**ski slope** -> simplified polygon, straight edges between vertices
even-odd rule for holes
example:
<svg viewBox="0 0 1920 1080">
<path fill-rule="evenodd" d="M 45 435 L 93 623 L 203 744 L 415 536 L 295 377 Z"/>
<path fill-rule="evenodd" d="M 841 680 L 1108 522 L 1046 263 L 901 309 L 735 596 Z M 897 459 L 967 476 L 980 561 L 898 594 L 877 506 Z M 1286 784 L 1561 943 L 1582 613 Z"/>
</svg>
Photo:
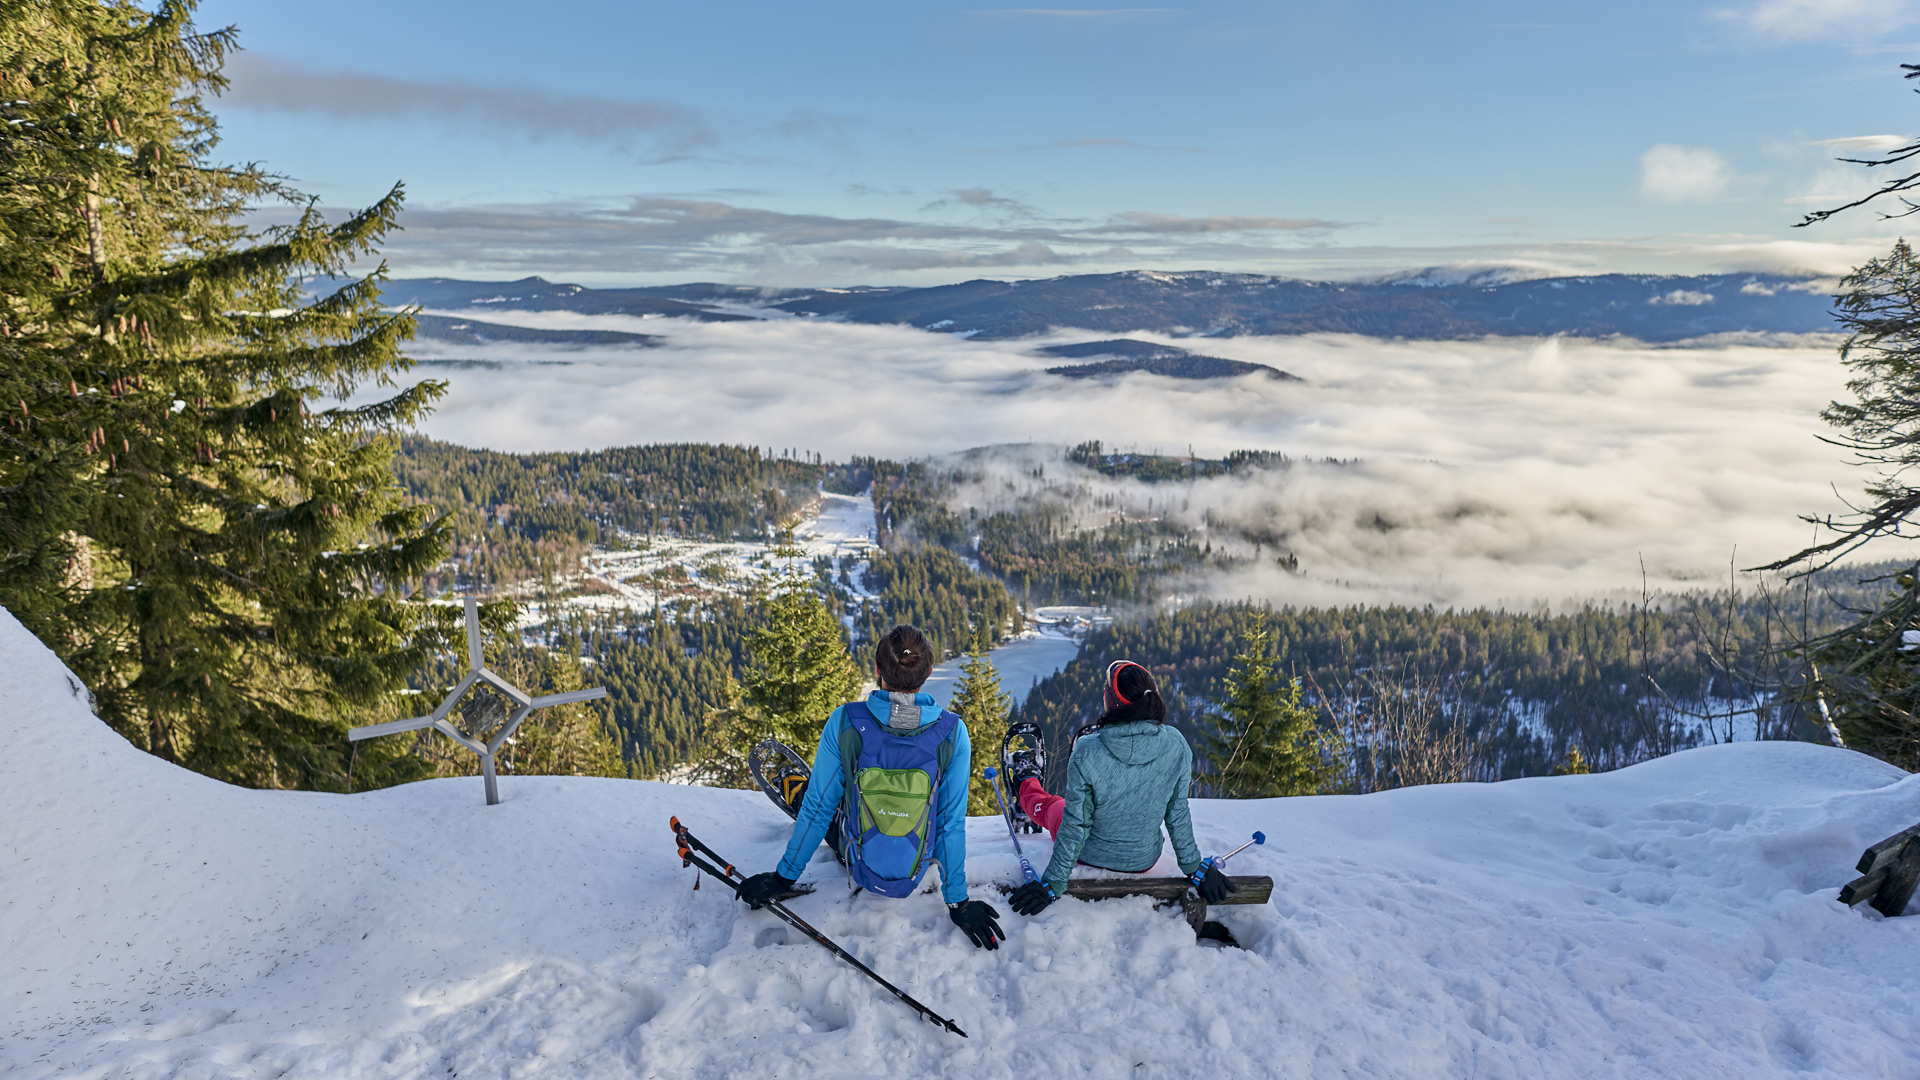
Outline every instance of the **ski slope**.
<svg viewBox="0 0 1920 1080">
<path fill-rule="evenodd" d="M 1258 827 L 1272 838 L 1233 864 L 1279 881 L 1271 907 L 1223 909 L 1245 951 L 1197 947 L 1181 921 L 1140 901 L 1060 902 L 1034 920 L 1006 915 L 1009 941 L 995 954 L 970 949 L 931 893 L 896 902 L 847 895 L 829 859 L 810 868 L 821 890 L 793 907 L 906 990 L 959 1022 L 972 1038 L 943 1034 L 767 914 L 748 912 L 677 863 L 665 821 L 672 813 L 749 871 L 772 866 L 788 829 L 759 794 L 613 780 L 503 777 L 501 806 L 484 806 L 478 779 L 441 780 L 356 796 L 240 790 L 140 754 L 94 719 L 58 663 L 3 612 L 0 616 L 0 1073 L 12 1077 L 983 1077 L 1904 1077 L 1920 1075 L 1920 919 L 1886 920 L 1833 899 L 1862 846 L 1920 819 L 1920 781 L 1858 754 L 1798 744 L 1747 744 L 1698 750 L 1609 775 L 1405 790 L 1369 796 L 1194 805 L 1202 847 L 1217 853 Z M 968 877 L 979 894 L 1014 878 L 1012 853 L 996 818 L 971 822 Z"/>
</svg>

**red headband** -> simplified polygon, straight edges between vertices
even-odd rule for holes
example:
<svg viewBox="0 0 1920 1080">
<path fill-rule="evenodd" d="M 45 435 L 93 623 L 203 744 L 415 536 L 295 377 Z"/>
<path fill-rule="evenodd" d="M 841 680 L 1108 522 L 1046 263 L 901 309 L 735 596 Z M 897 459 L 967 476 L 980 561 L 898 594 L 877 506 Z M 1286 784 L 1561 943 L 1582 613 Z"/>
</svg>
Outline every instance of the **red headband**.
<svg viewBox="0 0 1920 1080">
<path fill-rule="evenodd" d="M 1134 704 L 1120 690 L 1118 686 L 1118 675 L 1123 668 L 1130 667 L 1143 667 L 1129 660 L 1116 660 L 1109 665 L 1108 672 L 1108 691 L 1111 698 L 1127 705 Z"/>
</svg>

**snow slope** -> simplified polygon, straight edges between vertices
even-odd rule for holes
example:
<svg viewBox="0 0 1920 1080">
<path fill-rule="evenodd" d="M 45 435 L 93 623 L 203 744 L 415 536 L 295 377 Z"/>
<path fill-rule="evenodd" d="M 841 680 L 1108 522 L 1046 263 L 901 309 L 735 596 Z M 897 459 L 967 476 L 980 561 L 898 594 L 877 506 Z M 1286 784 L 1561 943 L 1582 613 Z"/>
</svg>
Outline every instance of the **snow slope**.
<svg viewBox="0 0 1920 1080">
<path fill-rule="evenodd" d="M 1235 863 L 1280 881 L 1270 908 L 1226 910 L 1246 951 L 1196 947 L 1182 922 L 1140 900 L 1058 904 L 1033 920 L 1007 916 L 1010 939 L 997 954 L 968 949 L 935 897 L 849 900 L 829 862 L 811 868 L 822 890 L 794 908 L 973 1036 L 964 1040 L 936 1030 L 765 913 L 748 912 L 677 864 L 665 823 L 671 813 L 750 870 L 772 865 L 787 828 L 760 795 L 628 781 L 503 777 L 501 806 L 484 807 L 478 780 L 442 780 L 353 797 L 227 788 L 136 752 L 92 717 L 57 662 L 0 612 L 0 1074 L 21 1077 L 949 1076 L 954 1077 L 1895 1077 L 1920 1075 L 1919 923 L 1846 910 L 1832 898 L 1862 846 L 1920 818 L 1920 781 L 1857 754 L 1791 743 L 1702 749 L 1609 775 L 1407 790 L 1363 797 L 1195 804 L 1202 846 L 1215 852 L 1260 827 L 1273 839 Z M 969 876 L 981 894 L 1015 870 L 996 818 L 971 823 Z"/>
</svg>

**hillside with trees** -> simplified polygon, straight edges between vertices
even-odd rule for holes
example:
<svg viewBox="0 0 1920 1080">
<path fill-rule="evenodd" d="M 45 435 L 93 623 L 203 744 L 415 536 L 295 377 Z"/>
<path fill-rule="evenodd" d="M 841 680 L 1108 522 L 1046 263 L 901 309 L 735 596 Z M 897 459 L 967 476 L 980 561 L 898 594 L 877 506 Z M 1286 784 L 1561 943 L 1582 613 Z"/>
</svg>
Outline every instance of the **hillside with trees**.
<svg viewBox="0 0 1920 1080">
<path fill-rule="evenodd" d="M 475 449 L 413 436 L 401 440 L 392 470 L 410 496 L 446 515 L 453 540 L 453 570 L 432 576 L 430 588 L 502 587 L 570 571 L 588 547 L 627 533 L 713 539 L 767 539 L 808 507 L 820 482 L 834 474 L 834 466 L 769 454 L 759 448 L 700 444 L 661 444 L 582 452 L 515 454 Z"/>
<path fill-rule="evenodd" d="M 921 544 L 947 548 L 994 574 L 1029 605 L 1150 603 L 1176 589 L 1181 576 L 1211 570 L 1230 570 L 1258 559 L 1296 570 L 1299 564 L 1280 537 L 1201 513 L 1202 528 L 1181 522 L 1171 512 L 1183 499 L 1179 483 L 1292 468 L 1295 460 L 1271 451 L 1238 451 L 1217 459 L 1111 451 L 1095 440 L 1068 449 L 1050 477 L 1045 462 L 1008 456 L 999 448 L 985 448 L 939 460 L 905 463 L 860 458 L 854 465 L 871 477 L 882 539 L 890 546 Z M 1110 494 L 1097 492 L 1084 480 L 1090 475 L 1138 482 L 1149 489 L 1142 507 L 1123 505 Z M 985 508 L 967 504 L 968 494 L 999 484 L 1006 488 L 1017 470 L 1022 487 Z"/>
<path fill-rule="evenodd" d="M 1205 338 L 1342 332 L 1388 338 L 1466 340 L 1492 335 L 1626 336 L 1648 341 L 1676 341 L 1724 332 L 1829 333 L 1836 330 L 1821 283 L 1806 276 L 1753 273 L 1687 275 L 1611 274 L 1541 278 L 1498 268 L 1472 275 L 1430 271 L 1375 281 L 1321 281 L 1246 273 L 1134 271 L 1003 281 L 980 279 L 923 288 L 889 287 L 813 289 L 703 284 L 601 289 L 531 278 L 505 282 L 405 279 L 393 283 L 396 299 L 443 310 L 489 311 L 505 304 L 523 310 L 680 317 L 705 321 L 738 321 L 743 303 L 795 316 L 872 324 L 900 324 L 985 340 L 1011 340 L 1071 327 L 1111 336 L 1142 332 Z"/>
<path fill-rule="evenodd" d="M 1781 650 L 1800 634 L 1840 625 L 1885 588 L 1886 566 L 1828 571 L 1806 586 L 1771 595 L 1694 594 L 1617 610 L 1593 608 L 1554 614 L 1377 607 L 1278 609 L 1252 604 L 1202 604 L 1125 619 L 1091 634 L 1077 657 L 1016 705 L 1014 719 L 1041 723 L 1058 751 L 1049 771 L 1062 769 L 1074 733 L 1099 715 L 1102 671 L 1116 658 L 1142 663 L 1156 674 L 1171 708 L 1170 720 L 1197 748 L 1219 742 L 1224 704 L 1233 700 L 1232 670 L 1265 656 L 1278 683 L 1301 679 L 1302 699 L 1329 733 L 1347 735 L 1389 696 L 1412 694 L 1431 715 L 1435 738 L 1457 728 L 1470 733 L 1474 759 L 1468 778 L 1495 779 L 1548 774 L 1575 750 L 1596 769 L 1613 769 L 1700 743 L 1765 738 L 1825 737 L 1803 700 L 1808 671 Z M 1371 771 L 1364 748 L 1346 767 Z M 1217 781 L 1201 776 L 1200 790 L 1214 791 Z M 1227 788 L 1246 786 L 1230 776 Z"/>
</svg>

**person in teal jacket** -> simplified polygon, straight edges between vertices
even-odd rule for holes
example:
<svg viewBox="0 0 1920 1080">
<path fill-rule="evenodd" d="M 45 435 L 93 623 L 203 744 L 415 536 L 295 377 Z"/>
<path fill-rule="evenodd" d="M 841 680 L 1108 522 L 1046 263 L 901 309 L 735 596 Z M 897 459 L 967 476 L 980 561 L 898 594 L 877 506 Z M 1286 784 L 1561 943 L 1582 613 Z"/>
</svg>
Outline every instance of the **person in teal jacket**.
<svg viewBox="0 0 1920 1080">
<path fill-rule="evenodd" d="M 1040 880 L 1022 885 L 1009 900 L 1015 912 L 1034 916 L 1063 894 L 1075 863 L 1127 873 L 1147 873 L 1161 856 L 1163 823 L 1183 874 L 1191 877 L 1203 869 L 1203 860 L 1194 839 L 1188 805 L 1193 763 L 1191 749 L 1179 730 L 1165 726 L 1167 707 L 1149 671 L 1137 663 L 1121 660 L 1109 665 L 1105 690 L 1105 711 L 1097 725 L 1074 744 L 1062 795 L 1047 794 L 1031 761 L 1014 761 L 1012 778 L 1022 810 L 1055 837 L 1052 857 Z M 1234 887 L 1222 872 L 1208 864 L 1196 887 L 1207 903 L 1218 903 Z"/>
<path fill-rule="evenodd" d="M 829 839 L 844 863 L 847 840 L 840 819 L 846 791 L 846 769 L 842 757 L 842 738 L 852 724 L 846 705 L 831 712 L 817 746 L 809 779 L 784 856 L 776 869 L 746 878 L 737 895 L 754 908 L 789 893 L 822 840 Z M 932 861 L 940 867 L 942 891 L 951 919 L 975 946 L 993 950 L 1004 937 L 995 908 L 981 901 L 969 899 L 965 868 L 966 815 L 971 764 L 970 741 L 964 722 L 952 715 L 951 754 L 934 790 Z M 930 694 L 918 692 L 934 666 L 930 643 L 916 627 L 897 625 L 875 645 L 875 675 L 879 687 L 865 699 L 865 712 L 892 733 L 906 739 L 927 732 L 942 720 L 943 712 Z"/>
</svg>

